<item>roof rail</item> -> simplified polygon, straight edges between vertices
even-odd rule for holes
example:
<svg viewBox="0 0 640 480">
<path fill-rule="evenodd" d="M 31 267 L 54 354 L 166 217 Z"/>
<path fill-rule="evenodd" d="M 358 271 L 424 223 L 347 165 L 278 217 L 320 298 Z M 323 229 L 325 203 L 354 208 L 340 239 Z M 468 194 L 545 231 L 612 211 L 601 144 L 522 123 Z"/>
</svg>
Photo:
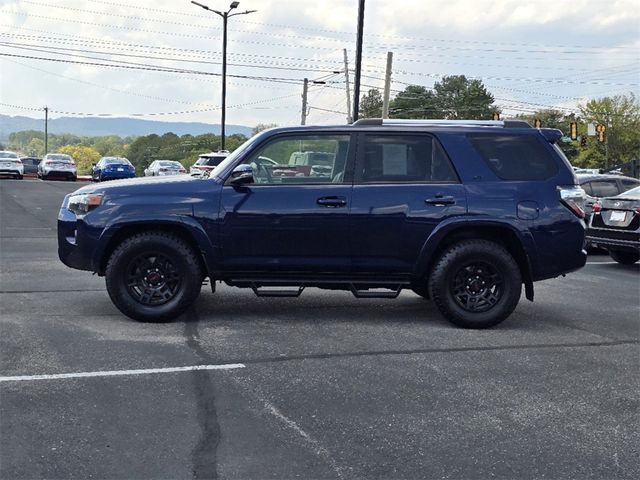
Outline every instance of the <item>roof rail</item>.
<svg viewBox="0 0 640 480">
<path fill-rule="evenodd" d="M 354 126 L 373 126 L 392 125 L 438 126 L 483 127 L 514 128 L 532 128 L 526 121 L 518 120 L 457 120 L 427 119 L 391 119 L 367 118 L 365 119 L 360 119 L 353 123 Z"/>
</svg>

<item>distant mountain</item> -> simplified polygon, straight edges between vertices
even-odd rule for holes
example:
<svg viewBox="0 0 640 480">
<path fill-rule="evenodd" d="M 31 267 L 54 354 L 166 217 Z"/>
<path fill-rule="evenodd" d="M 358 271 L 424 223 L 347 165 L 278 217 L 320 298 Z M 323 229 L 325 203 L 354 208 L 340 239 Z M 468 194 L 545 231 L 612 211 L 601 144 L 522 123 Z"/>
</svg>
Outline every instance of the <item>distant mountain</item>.
<svg viewBox="0 0 640 480">
<path fill-rule="evenodd" d="M 48 131 L 53 134 L 62 134 L 67 133 L 82 136 L 94 136 L 117 135 L 121 137 L 155 134 L 161 135 L 165 133 L 172 132 L 180 136 L 186 134 L 198 135 L 208 133 L 220 134 L 220 125 L 194 122 L 168 122 L 126 118 L 64 117 L 49 120 Z M 44 131 L 44 118 L 38 119 L 20 116 L 9 116 L 0 114 L 0 141 L 8 141 L 9 133 L 27 130 L 35 130 Z M 246 126 L 226 124 L 226 134 L 231 135 L 237 133 L 250 136 L 252 128 Z"/>
</svg>

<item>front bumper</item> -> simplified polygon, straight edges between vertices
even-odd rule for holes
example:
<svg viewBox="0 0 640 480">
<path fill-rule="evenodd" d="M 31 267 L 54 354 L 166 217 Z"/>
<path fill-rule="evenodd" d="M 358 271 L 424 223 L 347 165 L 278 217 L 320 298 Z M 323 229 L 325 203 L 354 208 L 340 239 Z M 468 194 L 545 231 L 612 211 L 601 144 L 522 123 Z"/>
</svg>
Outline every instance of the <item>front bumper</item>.
<svg viewBox="0 0 640 480">
<path fill-rule="evenodd" d="M 98 271 L 93 264 L 93 260 L 97 243 L 99 241 L 101 229 L 95 229 L 89 226 L 82 218 L 78 218 L 75 214 L 66 208 L 69 196 L 67 196 L 64 201 L 58 215 L 58 226 L 57 230 L 58 242 L 58 254 L 61 261 L 66 265 L 75 269 L 90 271 Z"/>
</svg>

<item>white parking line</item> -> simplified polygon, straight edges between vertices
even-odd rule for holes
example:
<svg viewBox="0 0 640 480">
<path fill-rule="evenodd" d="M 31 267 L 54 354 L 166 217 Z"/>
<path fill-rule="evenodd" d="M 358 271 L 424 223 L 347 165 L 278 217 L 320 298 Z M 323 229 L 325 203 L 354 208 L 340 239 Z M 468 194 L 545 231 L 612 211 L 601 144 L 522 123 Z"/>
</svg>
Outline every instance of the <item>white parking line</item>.
<svg viewBox="0 0 640 480">
<path fill-rule="evenodd" d="M 245 364 L 224 364 L 220 365 L 200 365 L 177 367 L 147 369 L 125 370 L 106 371 L 84 372 L 57 374 L 29 375 L 19 376 L 8 376 L 0 377 L 0 383 L 5 382 L 32 381 L 35 380 L 50 380 L 95 377 L 127 376 L 132 375 L 143 375 L 161 373 L 169 373 L 189 371 L 208 370 L 227 370 L 245 368 Z"/>
<path fill-rule="evenodd" d="M 586 262 L 587 265 L 615 265 L 620 263 L 613 261 L 605 261 L 599 262 L 595 261 L 597 262 Z"/>
</svg>

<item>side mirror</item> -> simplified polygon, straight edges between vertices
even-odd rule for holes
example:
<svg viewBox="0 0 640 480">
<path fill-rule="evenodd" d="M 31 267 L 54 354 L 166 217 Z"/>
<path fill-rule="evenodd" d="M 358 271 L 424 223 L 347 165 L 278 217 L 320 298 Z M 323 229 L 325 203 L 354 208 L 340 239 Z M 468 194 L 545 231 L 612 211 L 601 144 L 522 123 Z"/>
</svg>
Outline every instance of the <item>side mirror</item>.
<svg viewBox="0 0 640 480">
<path fill-rule="evenodd" d="M 241 164 L 236 167 L 233 171 L 229 180 L 229 183 L 234 186 L 238 186 L 255 182 L 254 181 L 253 174 L 253 169 L 250 165 L 246 164 Z"/>
</svg>

